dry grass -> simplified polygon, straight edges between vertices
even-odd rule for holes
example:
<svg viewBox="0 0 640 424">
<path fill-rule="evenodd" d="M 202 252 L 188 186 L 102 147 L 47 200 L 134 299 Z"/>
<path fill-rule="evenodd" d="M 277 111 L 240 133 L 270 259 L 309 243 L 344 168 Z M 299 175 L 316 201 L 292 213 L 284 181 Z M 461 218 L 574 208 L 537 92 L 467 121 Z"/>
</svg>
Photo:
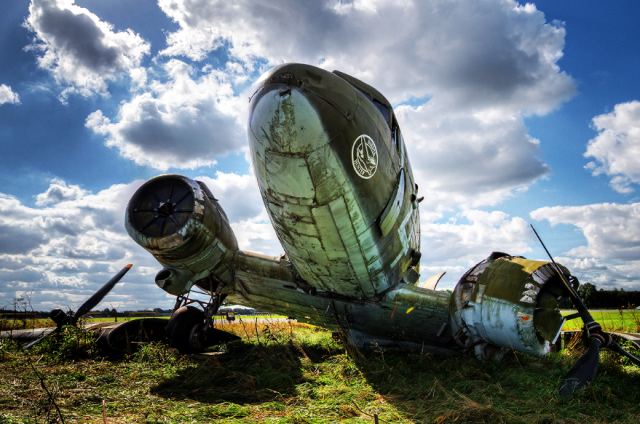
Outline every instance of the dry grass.
<svg viewBox="0 0 640 424">
<path fill-rule="evenodd" d="M 245 339 L 220 348 L 210 356 L 185 356 L 161 344 L 145 346 L 133 356 L 101 359 L 90 348 L 73 350 L 68 346 L 92 345 L 80 336 L 69 334 L 67 338 L 24 354 L 12 342 L 2 341 L 0 347 L 0 423 L 27 422 L 55 422 L 60 420 L 54 405 L 58 405 L 65 422 L 103 422 L 103 402 L 108 422 L 271 422 L 294 423 L 373 422 L 376 415 L 379 422 L 422 423 L 480 422 L 513 423 L 549 422 L 586 423 L 640 421 L 640 374 L 637 369 L 620 362 L 618 357 L 606 352 L 602 355 L 600 372 L 594 386 L 570 399 L 559 399 L 555 393 L 560 380 L 580 355 L 578 350 L 569 350 L 540 359 L 512 353 L 500 363 L 478 361 L 467 355 L 445 357 L 426 354 L 348 351 L 326 331 L 312 326 L 287 322 L 267 325 L 246 323 L 224 326 Z M 41 377 L 54 402 L 44 389 L 37 374 Z"/>
</svg>

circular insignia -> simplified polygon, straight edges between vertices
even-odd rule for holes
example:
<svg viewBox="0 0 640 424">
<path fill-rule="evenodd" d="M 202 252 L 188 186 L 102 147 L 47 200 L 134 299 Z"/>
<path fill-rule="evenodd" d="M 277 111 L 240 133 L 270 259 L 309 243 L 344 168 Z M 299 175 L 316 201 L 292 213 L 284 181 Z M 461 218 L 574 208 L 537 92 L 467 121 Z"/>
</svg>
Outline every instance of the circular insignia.
<svg viewBox="0 0 640 424">
<path fill-rule="evenodd" d="M 368 179 L 374 175 L 378 166 L 378 155 L 375 143 L 369 135 L 360 135 L 355 141 L 352 147 L 352 161 L 353 167 L 356 172 L 361 178 Z"/>
</svg>

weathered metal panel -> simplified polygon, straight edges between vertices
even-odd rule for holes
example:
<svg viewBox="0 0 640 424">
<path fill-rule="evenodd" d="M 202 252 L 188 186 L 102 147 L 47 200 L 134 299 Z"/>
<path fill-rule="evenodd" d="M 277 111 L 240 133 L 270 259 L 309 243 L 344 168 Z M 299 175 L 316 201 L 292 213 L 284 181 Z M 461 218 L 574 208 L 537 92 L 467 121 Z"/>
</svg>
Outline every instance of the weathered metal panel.
<svg viewBox="0 0 640 424">
<path fill-rule="evenodd" d="M 318 146 L 329 142 L 328 135 L 316 110 L 315 105 L 311 104 L 308 98 L 299 91 L 289 89 L 283 84 L 274 84 L 271 89 L 261 91 L 257 96 L 269 98 L 270 101 L 260 101 L 255 103 L 255 108 L 251 113 L 249 126 L 257 138 L 269 140 L 270 148 L 282 153 L 301 153 L 311 151 Z M 254 116 L 268 117 L 268 120 L 253 120 Z"/>
<path fill-rule="evenodd" d="M 556 284 L 557 277 L 547 262 L 535 261 L 501 254 L 495 260 L 493 255 L 467 272 L 458 284 L 452 298 L 452 307 L 457 309 L 452 315 L 452 326 L 458 329 L 465 328 L 472 343 L 478 345 L 481 340 L 506 349 L 513 349 L 536 356 L 542 356 L 548 353 L 559 332 L 563 319 L 554 309 L 558 304 L 543 305 L 538 303 L 538 297 L 547 287 Z M 483 357 L 485 353 L 482 347 L 476 349 L 476 354 Z M 556 289 L 550 289 L 552 294 Z"/>
<path fill-rule="evenodd" d="M 334 151 L 330 145 L 326 145 L 309 154 L 307 158 L 308 168 L 316 187 L 316 199 L 318 205 L 325 205 L 336 198 L 342 195 L 348 182 L 345 177 L 343 168 L 336 158 Z"/>
<path fill-rule="evenodd" d="M 300 234 L 318 238 L 319 234 L 312 216 L 310 212 L 310 208 L 306 206 L 294 205 L 283 202 L 279 204 L 268 203 L 267 208 L 273 221 L 271 222 L 285 233 L 291 233 Z M 287 212 L 295 207 L 298 213 Z"/>
<path fill-rule="evenodd" d="M 343 199 L 339 198 L 329 204 L 334 221 L 340 233 L 341 238 L 346 250 L 353 269 L 360 283 L 360 287 L 364 294 L 369 297 L 375 294 L 369 278 L 367 267 L 362 254 L 346 205 Z"/>
<path fill-rule="evenodd" d="M 292 156 L 287 156 L 270 151 L 266 151 L 266 165 L 268 189 L 274 190 L 279 193 L 294 197 L 313 198 L 315 195 L 315 189 L 304 158 Z"/>
<path fill-rule="evenodd" d="M 318 230 L 324 251 L 330 261 L 343 258 L 346 254 L 341 238 L 328 205 L 324 205 L 311 210 L 313 216 Z"/>
</svg>

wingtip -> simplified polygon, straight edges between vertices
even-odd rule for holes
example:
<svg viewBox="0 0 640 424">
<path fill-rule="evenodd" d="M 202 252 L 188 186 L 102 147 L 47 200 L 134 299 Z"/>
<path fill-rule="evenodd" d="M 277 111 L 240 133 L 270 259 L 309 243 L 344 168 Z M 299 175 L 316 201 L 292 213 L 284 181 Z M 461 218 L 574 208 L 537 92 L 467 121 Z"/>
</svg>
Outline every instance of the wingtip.
<svg viewBox="0 0 640 424">
<path fill-rule="evenodd" d="M 126 268 L 130 268 L 134 265 L 133 264 L 129 264 L 124 267 Z"/>
</svg>

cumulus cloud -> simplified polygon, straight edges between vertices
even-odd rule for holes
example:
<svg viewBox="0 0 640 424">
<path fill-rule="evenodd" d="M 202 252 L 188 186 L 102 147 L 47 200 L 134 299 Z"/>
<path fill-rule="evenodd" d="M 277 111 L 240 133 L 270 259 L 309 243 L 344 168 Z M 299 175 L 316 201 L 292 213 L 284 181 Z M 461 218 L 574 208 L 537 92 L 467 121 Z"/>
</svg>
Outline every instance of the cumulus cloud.
<svg viewBox="0 0 640 424">
<path fill-rule="evenodd" d="M 87 191 L 82 189 L 76 185 L 71 185 L 69 186 L 62 180 L 56 178 L 51 180 L 51 183 L 48 189 L 43 193 L 36 195 L 36 205 L 41 206 L 52 203 L 58 203 L 62 201 L 79 199 L 87 193 Z"/>
<path fill-rule="evenodd" d="M 449 109 L 434 99 L 426 105 L 417 108 L 402 106 L 396 108 L 396 114 L 402 126 L 409 156 L 421 194 L 426 197 L 422 208 L 432 213 L 458 207 L 466 208 L 484 205 L 494 205 L 513 194 L 514 189 L 524 189 L 535 180 L 550 174 L 550 168 L 536 156 L 540 153 L 540 141 L 529 136 L 520 116 L 488 110 L 471 113 Z"/>
<path fill-rule="evenodd" d="M 126 185 L 115 185 L 95 194 L 55 178 L 46 192 L 35 197 L 41 208 L 33 208 L 23 205 L 17 198 L 0 193 L 0 307 L 9 304 L 12 299 L 25 293 L 32 293 L 32 304 L 35 309 L 48 309 L 52 307 L 75 308 L 111 278 L 114 273 L 127 263 L 134 263 L 134 268 L 123 281 L 136 289 L 137 294 L 124 295 L 120 284 L 115 290 L 116 295 L 109 295 L 104 302 L 112 302 L 120 295 L 118 302 L 124 302 L 132 306 L 140 302 L 156 303 L 164 300 L 164 293 L 140 289 L 153 284 L 153 270 L 157 271 L 158 266 L 152 258 L 129 238 L 124 229 L 123 222 L 125 205 L 135 190 L 141 185 L 142 181 L 135 181 Z M 136 299 L 140 292 L 149 293 L 145 299 Z"/>
<path fill-rule="evenodd" d="M 584 276 L 599 286 L 612 288 L 617 285 L 625 287 L 632 287 L 640 278 L 640 203 L 628 204 L 619 204 L 605 203 L 580 206 L 565 207 L 561 206 L 539 208 L 530 214 L 533 219 L 540 220 L 547 219 L 552 225 L 563 224 L 570 224 L 581 230 L 587 241 L 587 245 L 575 247 L 564 253 L 567 258 L 557 259 L 579 276 Z"/>
<path fill-rule="evenodd" d="M 581 282 L 588 282 L 593 284 L 602 289 L 609 290 L 623 288 L 630 290 L 637 290 L 640 276 L 640 265 L 636 262 L 619 262 L 605 261 L 595 258 L 578 258 L 557 256 L 556 261 L 562 264 L 570 269 L 572 273 L 578 277 Z"/>
<path fill-rule="evenodd" d="M 593 257 L 605 259 L 636 261 L 640 260 L 640 203 L 628 204 L 602 203 L 589 205 L 565 207 L 561 206 L 549 207 L 544 207 L 531 212 L 531 218 L 538 220 L 547 219 L 553 226 L 560 223 L 574 225 L 582 231 L 587 240 L 587 246 L 581 246 L 572 249 L 565 254 L 576 257 Z"/>
<path fill-rule="evenodd" d="M 171 81 L 164 83 L 154 83 L 152 91 L 138 94 L 120 106 L 117 118 L 113 122 L 99 110 L 89 115 L 85 125 L 95 133 L 105 136 L 107 145 L 117 148 L 121 155 L 141 165 L 148 165 L 161 170 L 166 170 L 171 167 L 190 168 L 216 164 L 215 157 L 241 149 L 246 143 L 246 136 L 243 128 L 245 101 L 241 102 L 238 96 L 234 96 L 232 87 L 224 73 L 210 69 L 194 81 L 191 76 L 193 70 L 189 65 L 177 60 L 172 60 L 163 66 Z"/>
<path fill-rule="evenodd" d="M 613 189 L 621 193 L 629 193 L 635 191 L 631 184 L 640 184 L 640 101 L 633 101 L 616 105 L 613 112 L 593 117 L 593 126 L 599 133 L 594 139 L 590 140 L 584 156 L 595 158 L 596 162 L 590 162 L 586 167 L 592 170 L 593 175 L 605 174 L 612 177 L 610 183 Z"/>
<path fill-rule="evenodd" d="M 267 60 L 270 65 L 287 61 L 300 61 L 346 72 L 370 82 L 395 102 L 432 94 L 445 95 L 450 101 L 483 104 L 489 103 L 540 112 L 554 107 L 573 92 L 572 80 L 558 69 L 556 62 L 562 55 L 565 31 L 559 24 L 547 24 L 543 14 L 532 5 L 521 6 L 514 1 L 429 1 L 425 2 L 365 1 L 342 2 L 326 1 L 309 3 L 302 7 L 293 0 L 261 1 L 245 0 L 232 3 L 220 1 L 202 2 L 187 0 L 160 0 L 159 4 L 165 13 L 180 25 L 180 30 L 167 35 L 168 48 L 161 53 L 168 55 L 185 55 L 195 60 L 201 59 L 211 51 L 228 45 L 232 58 L 250 67 L 258 60 Z"/>
<path fill-rule="evenodd" d="M 114 32 L 112 25 L 99 19 L 96 15 L 74 4 L 74 0 L 32 0 L 25 26 L 35 34 L 35 40 L 27 49 L 37 52 L 38 65 L 52 73 L 57 83 L 64 87 L 61 97 L 62 102 L 72 93 L 78 93 L 86 97 L 95 94 L 107 95 L 107 82 L 113 80 L 122 73 L 134 70 L 139 66 L 143 56 L 149 53 L 150 44 L 131 30 Z"/>
<path fill-rule="evenodd" d="M 421 223 L 423 257 L 427 263 L 436 261 L 447 264 L 460 263 L 474 264 L 488 256 L 493 251 L 500 251 L 514 255 L 521 255 L 531 250 L 527 243 L 530 238 L 528 224 L 520 217 L 511 217 L 506 213 L 498 211 L 488 212 L 477 210 L 467 210 L 459 214 L 445 223 L 435 223 L 425 222 Z"/>
<path fill-rule="evenodd" d="M 440 210 L 494 204 L 549 173 L 549 167 L 538 158 L 539 142 L 528 135 L 522 116 L 547 113 L 575 93 L 572 79 L 559 69 L 557 62 L 562 56 L 565 32 L 561 24 L 546 22 L 544 14 L 531 5 L 522 6 L 514 1 L 455 1 L 397 2 L 393 1 L 313 2 L 301 7 L 291 0 L 222 2 L 199 2 L 188 0 L 160 0 L 159 4 L 165 13 L 180 25 L 180 29 L 167 35 L 168 47 L 160 53 L 170 56 L 183 55 L 198 61 L 215 49 L 227 49 L 237 75 L 284 62 L 297 61 L 346 72 L 375 86 L 395 104 L 409 101 L 418 107 L 399 106 L 397 113 L 420 185 L 424 188 L 429 206 Z"/>
<path fill-rule="evenodd" d="M 56 307 L 77 307 L 127 263 L 134 263 L 133 268 L 105 301 L 121 308 L 161 307 L 166 308 L 173 306 L 173 299 L 155 286 L 154 276 L 162 267 L 152 256 L 130 239 L 124 228 L 124 212 L 128 201 L 144 181 L 114 185 L 95 194 L 55 178 L 47 190 L 36 197 L 39 208 L 27 207 L 14 197 L 0 193 L 0 308 L 22 293 L 33 292 L 33 306 L 40 310 Z M 268 220 L 254 176 L 218 173 L 214 177 L 202 176 L 195 178 L 206 183 L 225 209 L 241 249 L 275 256 L 281 253 L 282 249 Z"/>
<path fill-rule="evenodd" d="M 0 105 L 7 103 L 11 103 L 15 104 L 20 103 L 18 94 L 12 91 L 11 87 L 4 84 L 0 84 Z"/>
<path fill-rule="evenodd" d="M 444 223 L 437 223 L 431 222 L 427 219 L 421 219 L 421 251 L 423 255 L 421 262 L 421 281 L 434 274 L 445 271 L 447 272 L 439 284 L 438 289 L 453 288 L 459 279 L 469 268 L 487 257 L 494 251 L 498 251 L 513 255 L 524 255 L 531 250 L 528 243 L 532 237 L 526 221 L 519 217 L 511 217 L 506 213 L 498 211 L 488 212 L 477 210 L 466 210 L 458 214 Z"/>
</svg>

